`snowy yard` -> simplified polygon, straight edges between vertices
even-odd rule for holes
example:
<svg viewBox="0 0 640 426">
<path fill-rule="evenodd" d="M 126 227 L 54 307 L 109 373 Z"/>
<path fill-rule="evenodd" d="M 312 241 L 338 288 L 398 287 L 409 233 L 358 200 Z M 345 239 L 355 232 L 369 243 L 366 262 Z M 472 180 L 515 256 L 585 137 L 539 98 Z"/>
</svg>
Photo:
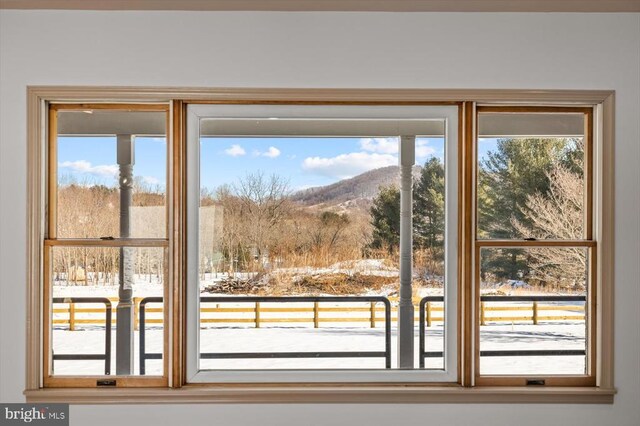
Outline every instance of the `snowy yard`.
<svg viewBox="0 0 640 426">
<path fill-rule="evenodd" d="M 320 303 L 328 311 L 320 313 L 320 318 L 344 318 L 344 322 L 320 322 L 319 327 L 314 329 L 312 303 L 288 303 L 284 305 L 271 302 L 260 305 L 267 310 L 260 314 L 260 328 L 254 327 L 255 312 L 209 312 L 201 314 L 203 319 L 240 319 L 246 322 L 202 322 L 200 334 L 200 353 L 372 351 L 381 352 L 385 350 L 383 304 L 378 304 L 376 328 L 371 328 L 366 318 L 370 313 L 365 309 L 370 303 Z M 530 321 L 492 322 L 491 316 L 526 316 L 532 313 L 523 309 L 531 303 L 502 302 L 491 305 L 521 309 L 486 313 L 487 325 L 480 327 L 481 351 L 514 350 L 583 350 L 585 346 L 585 326 L 583 320 L 551 321 L 532 325 Z M 384 357 L 371 358 L 202 359 L 199 366 L 203 369 L 385 369 Z M 501 356 L 481 357 L 480 374 L 583 374 L 585 369 L 585 356 L 564 355 L 560 356 Z M 53 318 L 63 322 L 54 326 L 52 342 L 54 354 L 104 354 L 104 325 L 77 323 L 75 331 L 70 331 L 64 321 L 69 314 L 55 312 Z M 104 361 L 55 360 L 54 375 L 100 375 L 104 373 Z M 117 297 L 117 286 L 56 286 L 53 297 Z M 443 350 L 443 322 L 433 320 L 432 326 L 426 328 L 426 352 L 439 352 Z M 146 353 L 162 353 L 163 331 L 159 323 L 148 323 L 146 329 Z M 376 261 L 367 263 L 336 265 L 330 271 L 362 269 L 367 273 L 393 274 Z M 162 296 L 162 284 L 138 280 L 134 287 L 135 297 Z M 577 315 L 575 308 L 584 303 L 560 302 L 569 309 L 539 313 L 543 315 Z M 204 303 L 203 307 L 241 308 L 250 311 L 254 303 Z M 146 360 L 146 375 L 162 374 L 162 360 Z M 396 333 L 394 312 L 391 333 L 391 348 L 392 368 L 396 368 Z M 424 364 L 426 369 L 443 369 L 443 357 L 427 357 Z M 139 331 L 135 331 L 135 374 L 139 374 Z M 104 319 L 104 313 L 76 313 L 76 319 Z M 419 365 L 419 334 L 417 321 L 415 322 L 415 367 Z M 419 292 L 420 297 L 441 294 L 441 289 L 427 287 Z M 115 371 L 115 352 L 116 330 L 112 327 L 112 371 Z M 309 322 L 268 322 L 283 316 L 300 320 L 306 318 Z M 285 313 L 268 310 L 283 307 L 307 310 Z M 338 312 L 330 310 L 348 306 L 360 308 L 353 312 Z M 161 312 L 148 312 L 147 319 L 161 319 Z M 102 305 L 82 305 L 83 308 L 102 308 Z M 443 311 L 437 311 L 432 314 L 434 318 L 442 317 Z M 158 308 L 160 304 L 149 304 L 147 308 Z M 217 278 L 208 276 L 206 285 Z M 361 322 L 350 322 L 351 318 L 360 318 Z"/>
<path fill-rule="evenodd" d="M 374 329 L 349 324 L 336 327 L 324 327 L 316 329 L 310 327 L 272 326 L 257 329 L 252 327 L 220 327 L 201 329 L 201 352 L 263 352 L 330 351 L 384 351 L 384 332 L 382 326 Z M 481 350 L 545 349 L 584 349 L 585 328 L 583 324 L 566 322 L 560 323 L 533 325 L 521 325 L 501 324 L 481 327 Z M 201 359 L 201 369 L 324 369 L 358 368 L 384 369 L 384 358 L 267 359 Z M 584 368 L 584 356 L 557 356 L 551 357 L 517 356 L 511 357 L 482 357 L 481 362 L 481 373 L 556 374 L 583 374 Z M 101 353 L 104 349 L 104 329 L 74 331 L 55 329 L 53 335 L 53 345 L 55 353 Z M 102 374 L 104 362 L 100 361 L 55 361 L 55 374 Z M 162 328 L 155 327 L 146 330 L 146 350 L 150 353 L 162 353 Z M 442 325 L 426 328 L 426 351 L 442 351 Z M 161 373 L 161 360 L 147 360 L 146 373 L 150 375 Z M 442 358 L 426 358 L 425 367 L 435 369 L 442 368 Z M 396 367 L 396 331 L 395 326 L 392 330 L 392 368 Z M 138 374 L 138 331 L 135 335 L 136 354 L 135 373 Z M 418 333 L 416 327 L 415 358 L 418 366 Z M 115 344 L 112 348 L 112 360 L 115 360 Z M 115 328 L 112 337 L 115 342 Z"/>
<path fill-rule="evenodd" d="M 225 328 L 201 330 L 201 352 L 344 351 L 380 351 L 384 349 L 384 333 L 382 329 L 370 329 L 351 327 L 335 327 L 315 329 L 285 328 L 278 327 L 270 329 L 243 329 Z M 552 349 L 584 349 L 584 327 L 579 324 L 562 324 L 529 326 L 525 325 L 495 325 L 482 327 L 481 350 Z M 503 374 L 508 371 L 521 373 L 530 372 L 534 374 L 582 374 L 584 370 L 584 356 L 532 357 L 482 357 L 481 370 L 484 375 L 499 371 Z M 319 359 L 201 360 L 201 369 L 238 369 L 319 368 L 384 368 L 383 358 L 337 359 Z M 426 328 L 426 352 L 443 350 L 443 326 Z M 426 369 L 443 369 L 443 359 L 427 357 L 424 364 Z M 396 328 L 392 327 L 391 346 L 392 368 L 396 368 Z M 415 335 L 415 365 L 418 366 L 418 331 L 416 326 Z"/>
</svg>

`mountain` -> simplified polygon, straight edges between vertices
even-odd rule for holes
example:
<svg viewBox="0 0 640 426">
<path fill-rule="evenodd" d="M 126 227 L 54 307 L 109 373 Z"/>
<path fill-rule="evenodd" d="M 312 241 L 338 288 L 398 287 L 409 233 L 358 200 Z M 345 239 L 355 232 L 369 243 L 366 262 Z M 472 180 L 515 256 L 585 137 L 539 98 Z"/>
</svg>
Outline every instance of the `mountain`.
<svg viewBox="0 0 640 426">
<path fill-rule="evenodd" d="M 326 186 L 310 188 L 296 192 L 291 196 L 292 200 L 309 207 L 314 206 L 322 208 L 336 208 L 340 210 L 351 209 L 368 209 L 381 186 L 395 185 L 399 187 L 400 179 L 398 166 L 389 166 L 371 170 L 351 178 L 345 179 Z M 415 180 L 421 171 L 421 166 L 414 166 L 413 173 Z"/>
</svg>

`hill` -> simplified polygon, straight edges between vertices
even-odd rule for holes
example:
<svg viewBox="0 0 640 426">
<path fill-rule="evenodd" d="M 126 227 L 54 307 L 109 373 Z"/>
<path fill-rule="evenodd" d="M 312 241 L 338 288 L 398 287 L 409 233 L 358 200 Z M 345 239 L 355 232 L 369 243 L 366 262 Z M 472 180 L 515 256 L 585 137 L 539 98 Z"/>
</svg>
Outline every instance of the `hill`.
<svg viewBox="0 0 640 426">
<path fill-rule="evenodd" d="M 377 194 L 381 186 L 385 186 L 394 185 L 399 186 L 399 166 L 389 166 L 381 168 L 374 169 L 351 178 L 342 180 L 326 186 L 310 188 L 297 192 L 291 195 L 292 200 L 297 202 L 305 206 L 315 206 L 323 208 L 337 208 L 338 210 L 353 209 L 368 209 L 372 201 Z M 420 174 L 421 166 L 414 166 L 413 173 L 414 179 Z"/>
</svg>

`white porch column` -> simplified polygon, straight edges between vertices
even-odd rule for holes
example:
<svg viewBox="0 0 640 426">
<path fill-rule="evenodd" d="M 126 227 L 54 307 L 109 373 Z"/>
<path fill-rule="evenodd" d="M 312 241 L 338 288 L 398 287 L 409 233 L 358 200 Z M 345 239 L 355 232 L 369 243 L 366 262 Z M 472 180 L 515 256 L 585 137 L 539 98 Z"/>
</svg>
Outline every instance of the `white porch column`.
<svg viewBox="0 0 640 426">
<path fill-rule="evenodd" d="M 401 196 L 400 201 L 400 297 L 398 311 L 398 368 L 403 369 L 414 369 L 414 310 L 412 300 L 412 186 L 413 182 L 412 169 L 415 162 L 415 136 L 400 136 L 399 156 L 401 184 L 400 191 Z"/>
<path fill-rule="evenodd" d="M 116 311 L 116 375 L 133 375 L 134 355 L 134 309 L 132 295 L 132 287 L 134 279 L 134 249 L 130 247 L 121 247 L 120 251 L 119 268 L 119 300 Z M 134 152 L 134 137 L 130 135 L 117 135 L 117 160 L 120 170 L 119 184 L 120 194 L 120 238 L 130 238 L 130 207 L 132 203 Z"/>
</svg>

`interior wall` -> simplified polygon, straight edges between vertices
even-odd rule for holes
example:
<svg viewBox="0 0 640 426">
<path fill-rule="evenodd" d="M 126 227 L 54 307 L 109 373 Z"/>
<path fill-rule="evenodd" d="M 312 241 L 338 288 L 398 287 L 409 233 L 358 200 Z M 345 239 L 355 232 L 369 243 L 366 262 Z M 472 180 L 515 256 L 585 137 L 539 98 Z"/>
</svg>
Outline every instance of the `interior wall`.
<svg viewBox="0 0 640 426">
<path fill-rule="evenodd" d="M 158 424 L 280 425 L 353 424 L 385 425 L 400 422 L 425 422 L 441 425 L 531 425 L 544 424 L 633 426 L 640 424 L 640 219 L 640 14 L 354 13 L 141 12 L 0 11 L 0 398 L 2 402 L 23 402 L 25 357 L 26 195 L 26 85 L 89 85 L 240 87 L 603 89 L 616 89 L 615 382 L 619 392 L 613 405 L 246 405 L 72 406 L 71 424 L 111 425 Z"/>
</svg>

